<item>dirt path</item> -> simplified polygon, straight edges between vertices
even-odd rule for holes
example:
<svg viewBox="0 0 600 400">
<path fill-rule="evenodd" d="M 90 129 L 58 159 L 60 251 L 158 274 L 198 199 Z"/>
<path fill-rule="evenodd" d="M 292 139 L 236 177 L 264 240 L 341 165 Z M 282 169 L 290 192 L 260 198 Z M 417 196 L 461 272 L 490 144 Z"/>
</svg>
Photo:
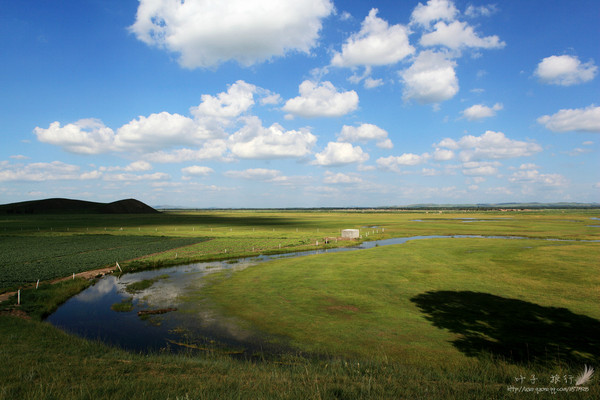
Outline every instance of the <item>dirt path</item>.
<svg viewBox="0 0 600 400">
<path fill-rule="evenodd" d="M 102 276 L 113 272 L 117 268 L 114 266 L 109 267 L 88 271 L 77 273 L 75 275 L 76 278 L 90 279 L 94 278 L 100 275 Z M 4 302 L 9 298 L 17 293 L 16 291 L 12 292 L 8 292 L 0 294 L 0 302 Z M 73 274 L 67 277 L 55 279 L 50 281 L 51 284 L 55 284 L 69 279 L 73 279 Z M 33 284 L 24 287 L 24 288 L 33 287 Z"/>
</svg>

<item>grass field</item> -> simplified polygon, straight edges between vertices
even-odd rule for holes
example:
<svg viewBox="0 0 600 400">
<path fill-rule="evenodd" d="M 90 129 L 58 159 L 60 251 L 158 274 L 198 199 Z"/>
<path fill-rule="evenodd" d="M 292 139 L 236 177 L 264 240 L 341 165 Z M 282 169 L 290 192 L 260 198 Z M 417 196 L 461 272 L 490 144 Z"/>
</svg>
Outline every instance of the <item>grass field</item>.
<svg viewBox="0 0 600 400">
<path fill-rule="evenodd" d="M 305 351 L 362 357 L 382 357 L 413 363 L 457 362 L 466 356 L 477 356 L 486 352 L 517 362 L 533 361 L 550 364 L 563 362 L 597 364 L 600 360 L 600 309 L 594 300 L 600 288 L 600 248 L 597 243 L 552 242 L 537 240 L 471 239 L 431 239 L 349 253 L 312 256 L 266 263 L 236 273 L 211 285 L 208 296 L 227 312 L 264 331 L 288 338 Z"/>
<path fill-rule="evenodd" d="M 231 274 L 212 274 L 206 288 L 198 295 L 240 323 L 284 338 L 304 355 L 259 362 L 236 360 L 215 353 L 178 355 L 138 355 L 67 335 L 38 319 L 88 284 L 79 279 L 22 291 L 24 306 L 13 307 L 14 298 L 0 306 L 27 312 L 34 319 L 26 320 L 13 315 L 0 315 L 0 398 L 450 398 L 600 398 L 597 375 L 579 391 L 567 392 L 586 365 L 600 367 L 600 243 L 580 240 L 599 240 L 598 210 L 572 211 L 553 210 L 515 213 L 431 212 L 182 212 L 145 216 L 23 216 L 0 219 L 0 247 L 21 242 L 30 254 L 15 253 L 0 264 L 0 280 L 12 275 L 25 282 L 32 280 L 32 260 L 45 259 L 33 242 L 50 248 L 46 259 L 65 257 L 68 251 L 53 244 L 78 239 L 99 254 L 116 247 L 110 240 L 142 250 L 123 259 L 122 268 L 145 268 L 182 262 L 312 248 L 325 237 L 339 236 L 340 228 L 360 228 L 364 239 L 429 235 L 476 235 L 528 237 L 536 240 L 480 239 L 431 239 L 360 251 L 272 261 Z M 71 251 L 72 259 L 91 269 L 97 267 L 84 261 L 87 251 Z M 65 275 L 48 267 L 48 279 Z M 37 264 L 38 271 L 44 270 L 44 262 Z M 162 245 L 155 251 L 149 243 Z"/>
</svg>

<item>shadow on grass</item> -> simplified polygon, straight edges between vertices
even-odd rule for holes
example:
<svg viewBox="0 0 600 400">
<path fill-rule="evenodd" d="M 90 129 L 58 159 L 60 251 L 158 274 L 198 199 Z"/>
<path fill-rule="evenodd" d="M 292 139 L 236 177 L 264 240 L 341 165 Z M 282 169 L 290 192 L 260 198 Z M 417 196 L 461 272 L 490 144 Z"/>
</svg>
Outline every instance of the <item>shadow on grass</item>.
<svg viewBox="0 0 600 400">
<path fill-rule="evenodd" d="M 600 321 L 583 315 L 575 314 L 565 308 L 545 307 L 525 301 L 500 297 L 486 293 L 467 291 L 430 291 L 416 296 L 411 299 L 435 326 L 460 335 L 453 343 L 456 348 L 468 356 L 483 356 L 490 353 L 505 358 L 508 362 L 521 363 L 531 362 L 550 364 L 565 362 L 571 364 L 592 363 L 597 364 L 600 359 Z"/>
</svg>

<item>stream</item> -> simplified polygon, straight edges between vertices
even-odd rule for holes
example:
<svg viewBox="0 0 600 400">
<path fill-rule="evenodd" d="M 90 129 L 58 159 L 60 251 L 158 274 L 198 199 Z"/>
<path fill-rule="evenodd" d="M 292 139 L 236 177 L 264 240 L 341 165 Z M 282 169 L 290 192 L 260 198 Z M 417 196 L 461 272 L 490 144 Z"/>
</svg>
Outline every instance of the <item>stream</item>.
<svg viewBox="0 0 600 400">
<path fill-rule="evenodd" d="M 197 263 L 126 274 L 121 276 L 109 275 L 99 279 L 97 283 L 71 298 L 46 319 L 51 324 L 70 333 L 92 340 L 97 340 L 132 351 L 144 353 L 150 352 L 215 351 L 245 358 L 298 352 L 285 345 L 285 338 L 275 338 L 242 326 L 234 320 L 217 314 L 202 295 L 200 290 L 205 283 L 205 278 L 214 273 L 225 270 L 232 272 L 275 259 L 360 250 L 389 245 L 402 244 L 412 240 L 450 238 L 531 239 L 517 236 L 454 235 L 450 236 L 417 236 L 364 242 L 354 247 L 323 249 L 218 261 Z M 133 291 L 128 285 L 143 280 L 153 280 L 154 284 L 144 289 Z M 123 303 L 130 306 L 123 311 L 115 311 L 111 307 Z"/>
</svg>

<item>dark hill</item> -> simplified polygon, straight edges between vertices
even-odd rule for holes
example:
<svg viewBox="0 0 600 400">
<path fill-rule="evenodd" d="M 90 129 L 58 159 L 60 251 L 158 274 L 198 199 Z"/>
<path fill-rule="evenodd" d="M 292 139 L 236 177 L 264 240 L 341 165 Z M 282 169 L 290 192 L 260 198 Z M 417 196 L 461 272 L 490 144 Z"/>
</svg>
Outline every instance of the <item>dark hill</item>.
<svg viewBox="0 0 600 400">
<path fill-rule="evenodd" d="M 60 198 L 52 198 L 48 199 L 29 201 L 0 205 L 0 214 L 140 214 L 159 213 L 155 209 L 137 200 L 133 199 L 120 200 L 110 203 L 102 203 Z"/>
</svg>

